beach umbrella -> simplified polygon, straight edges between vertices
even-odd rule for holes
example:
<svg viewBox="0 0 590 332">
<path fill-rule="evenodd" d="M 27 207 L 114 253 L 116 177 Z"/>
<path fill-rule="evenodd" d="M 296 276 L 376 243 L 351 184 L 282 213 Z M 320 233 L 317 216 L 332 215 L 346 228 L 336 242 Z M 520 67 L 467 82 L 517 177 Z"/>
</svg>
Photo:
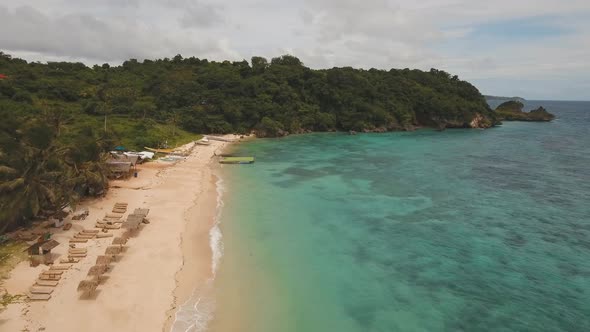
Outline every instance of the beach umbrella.
<svg viewBox="0 0 590 332">
<path fill-rule="evenodd" d="M 115 237 L 112 242 L 113 245 L 125 245 L 127 242 L 127 238 L 123 237 Z"/>
<path fill-rule="evenodd" d="M 96 276 L 98 277 L 104 274 L 107 270 L 107 266 L 105 265 L 95 265 L 90 268 L 87 275 L 90 276 Z"/>
<path fill-rule="evenodd" d="M 81 291 L 91 293 L 89 292 L 93 292 L 97 289 L 98 285 L 98 281 L 94 280 L 81 280 L 77 288 L 77 291 Z"/>
<path fill-rule="evenodd" d="M 110 246 L 105 250 L 105 254 L 108 255 L 117 255 L 121 253 L 122 249 L 121 247 L 117 246 Z"/>
<path fill-rule="evenodd" d="M 110 264 L 112 260 L 112 257 L 110 256 L 106 256 L 102 255 L 97 257 L 96 262 L 97 265 L 102 265 L 106 266 Z"/>
</svg>

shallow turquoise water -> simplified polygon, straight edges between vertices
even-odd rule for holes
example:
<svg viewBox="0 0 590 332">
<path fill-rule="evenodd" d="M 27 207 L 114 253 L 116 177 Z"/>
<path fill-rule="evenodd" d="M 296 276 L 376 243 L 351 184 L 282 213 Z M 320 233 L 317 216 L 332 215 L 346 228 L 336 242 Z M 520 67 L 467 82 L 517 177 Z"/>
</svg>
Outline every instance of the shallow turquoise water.
<svg viewBox="0 0 590 332">
<path fill-rule="evenodd" d="M 223 174 L 232 194 L 227 197 L 222 219 L 225 251 L 216 286 L 220 298 L 212 330 L 222 330 L 222 321 L 237 320 L 241 331 L 590 331 L 590 103 L 542 102 L 560 118 L 552 123 L 511 123 L 489 130 L 450 130 L 443 132 L 425 130 L 409 133 L 365 134 L 354 136 L 339 134 L 316 134 L 250 142 L 239 146 L 237 153 L 256 156 L 257 161 L 254 165 L 223 167 Z"/>
</svg>

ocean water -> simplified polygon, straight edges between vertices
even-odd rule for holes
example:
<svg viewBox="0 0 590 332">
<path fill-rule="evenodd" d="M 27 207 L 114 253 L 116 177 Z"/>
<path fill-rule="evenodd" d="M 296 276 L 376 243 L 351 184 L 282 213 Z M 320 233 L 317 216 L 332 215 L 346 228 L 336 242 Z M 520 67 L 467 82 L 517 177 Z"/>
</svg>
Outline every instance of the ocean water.
<svg viewBox="0 0 590 332">
<path fill-rule="evenodd" d="M 590 102 L 528 102 L 526 109 L 543 105 L 559 117 L 552 123 L 529 123 L 509 122 L 495 129 L 400 132 L 381 134 L 314 134 L 275 139 L 260 139 L 238 146 L 236 153 L 257 157 L 254 165 L 224 166 L 221 172 L 228 188 L 220 224 L 224 249 L 214 286 L 215 309 L 208 331 L 288 331 L 590 331 Z"/>
</svg>

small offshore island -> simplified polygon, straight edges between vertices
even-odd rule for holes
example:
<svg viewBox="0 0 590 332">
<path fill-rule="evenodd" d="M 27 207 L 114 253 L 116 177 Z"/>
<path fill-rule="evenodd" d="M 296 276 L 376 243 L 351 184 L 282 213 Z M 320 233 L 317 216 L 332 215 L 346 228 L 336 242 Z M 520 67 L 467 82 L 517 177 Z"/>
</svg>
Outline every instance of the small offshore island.
<svg viewBox="0 0 590 332">
<path fill-rule="evenodd" d="M 545 122 L 555 119 L 555 116 L 547 111 L 544 107 L 541 106 L 536 109 L 526 112 L 523 111 L 524 105 L 521 101 L 510 100 L 503 103 L 497 107 L 495 111 L 499 119 L 503 121 L 522 121 Z"/>
</svg>

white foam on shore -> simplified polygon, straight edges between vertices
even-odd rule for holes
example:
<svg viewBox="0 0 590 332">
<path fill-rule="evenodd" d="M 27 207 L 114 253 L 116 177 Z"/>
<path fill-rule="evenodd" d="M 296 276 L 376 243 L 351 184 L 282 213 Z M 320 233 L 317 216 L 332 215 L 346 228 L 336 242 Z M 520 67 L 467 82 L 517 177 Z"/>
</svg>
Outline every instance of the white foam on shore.
<svg viewBox="0 0 590 332">
<path fill-rule="evenodd" d="M 225 190 L 224 184 L 222 179 L 219 175 L 216 182 L 217 201 L 215 222 L 213 226 L 210 231 L 210 244 L 212 252 L 212 273 L 214 277 L 215 277 L 219 263 L 223 255 L 223 250 L 222 233 L 220 228 L 220 224 L 221 220 L 224 203 L 223 199 L 223 195 Z"/>
<path fill-rule="evenodd" d="M 222 233 L 219 226 L 221 221 L 222 210 L 224 205 L 223 196 L 225 189 L 222 178 L 217 175 L 216 188 L 217 195 L 216 214 L 214 224 L 209 233 L 210 245 L 212 253 L 211 269 L 213 277 L 208 280 L 204 286 L 195 288 L 190 298 L 180 306 L 175 315 L 175 319 L 172 325 L 171 332 L 199 332 L 206 331 L 208 324 L 213 317 L 215 307 L 215 303 L 213 295 L 213 285 L 219 264 L 223 255 L 223 250 Z"/>
</svg>

